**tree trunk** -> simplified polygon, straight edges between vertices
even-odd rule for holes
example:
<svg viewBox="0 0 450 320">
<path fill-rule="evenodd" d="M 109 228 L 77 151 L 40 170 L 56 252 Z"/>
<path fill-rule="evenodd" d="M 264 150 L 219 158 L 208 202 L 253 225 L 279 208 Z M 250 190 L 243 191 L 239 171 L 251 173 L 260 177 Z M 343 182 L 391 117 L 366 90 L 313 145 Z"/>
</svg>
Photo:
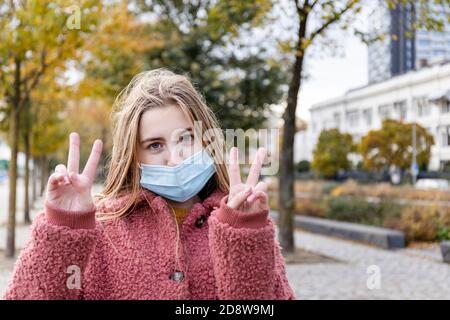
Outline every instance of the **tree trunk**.
<svg viewBox="0 0 450 320">
<path fill-rule="evenodd" d="M 37 174 L 38 166 L 37 168 L 38 160 L 36 157 L 32 157 L 33 170 L 32 171 L 32 195 L 31 208 L 34 208 L 34 204 L 37 198 Z"/>
<path fill-rule="evenodd" d="M 29 112 L 29 101 L 25 102 L 24 114 L 25 118 L 24 133 L 23 135 L 24 139 L 25 163 L 24 186 L 24 224 L 30 224 L 31 222 L 30 214 L 29 187 L 29 177 L 30 147 Z"/>
<path fill-rule="evenodd" d="M 44 158 L 44 180 L 43 178 L 44 193 L 46 190 L 47 184 L 49 177 L 50 174 L 49 169 L 50 169 L 48 161 L 48 157 L 46 155 Z"/>
<path fill-rule="evenodd" d="M 20 60 L 16 56 L 15 62 L 14 97 L 11 106 L 11 116 L 9 126 L 10 156 L 9 170 L 8 174 L 9 178 L 9 206 L 8 211 L 7 234 L 5 255 L 8 259 L 14 257 L 15 253 L 15 249 L 16 205 L 17 168 L 18 138 L 19 132 L 20 106 L 21 92 L 20 88 L 21 64 Z"/>
<path fill-rule="evenodd" d="M 295 251 L 294 238 L 294 228 L 293 219 L 295 202 L 294 185 L 294 141 L 296 129 L 296 117 L 297 99 L 301 84 L 302 72 L 303 66 L 304 50 L 301 44 L 306 32 L 307 13 L 302 20 L 300 19 L 298 35 L 298 41 L 295 62 L 293 68 L 293 73 L 288 92 L 287 105 L 283 115 L 284 124 L 282 138 L 282 150 L 280 160 L 279 191 L 278 207 L 279 209 L 279 240 L 284 252 L 291 253 Z"/>
<path fill-rule="evenodd" d="M 46 157 L 44 154 L 41 158 L 40 165 L 40 196 L 42 197 L 44 195 L 46 178 Z"/>
</svg>

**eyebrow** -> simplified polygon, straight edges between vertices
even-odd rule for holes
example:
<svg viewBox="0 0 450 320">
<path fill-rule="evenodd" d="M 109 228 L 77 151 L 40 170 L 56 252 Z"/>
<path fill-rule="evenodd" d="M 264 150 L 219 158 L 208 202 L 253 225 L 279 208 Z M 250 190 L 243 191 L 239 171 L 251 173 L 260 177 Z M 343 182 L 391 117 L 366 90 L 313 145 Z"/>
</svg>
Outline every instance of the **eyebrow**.
<svg viewBox="0 0 450 320">
<path fill-rule="evenodd" d="M 150 141 L 159 140 L 164 140 L 164 138 L 162 137 L 148 137 L 150 138 L 146 138 L 139 143 L 142 144 L 143 144 Z M 186 128 L 183 129 L 185 130 L 181 132 L 189 131 L 187 132 L 191 132 L 194 130 L 190 127 Z"/>
</svg>

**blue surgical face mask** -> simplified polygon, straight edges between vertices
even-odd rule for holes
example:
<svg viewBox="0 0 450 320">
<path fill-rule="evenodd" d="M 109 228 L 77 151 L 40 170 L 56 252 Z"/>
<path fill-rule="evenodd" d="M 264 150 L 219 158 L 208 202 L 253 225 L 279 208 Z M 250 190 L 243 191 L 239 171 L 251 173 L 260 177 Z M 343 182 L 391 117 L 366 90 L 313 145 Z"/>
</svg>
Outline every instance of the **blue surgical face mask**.
<svg viewBox="0 0 450 320">
<path fill-rule="evenodd" d="M 214 160 L 209 155 L 205 149 L 202 150 L 187 158 L 177 165 L 172 167 L 168 166 L 140 164 L 141 172 L 140 185 L 145 188 L 159 195 L 171 200 L 179 202 L 183 202 L 198 194 L 206 184 L 211 177 L 215 172 Z"/>
</svg>

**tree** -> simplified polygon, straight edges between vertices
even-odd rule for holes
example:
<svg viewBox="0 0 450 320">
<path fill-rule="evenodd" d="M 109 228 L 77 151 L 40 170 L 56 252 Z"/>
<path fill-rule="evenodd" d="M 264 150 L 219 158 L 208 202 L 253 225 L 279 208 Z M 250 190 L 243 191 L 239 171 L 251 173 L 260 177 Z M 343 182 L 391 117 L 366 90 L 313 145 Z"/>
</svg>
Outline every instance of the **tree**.
<svg viewBox="0 0 450 320">
<path fill-rule="evenodd" d="M 155 50 L 163 46 L 164 40 L 158 33 L 149 31 L 146 20 L 140 19 L 131 10 L 127 2 L 123 1 L 108 9 L 108 14 L 102 21 L 95 32 L 91 35 L 90 40 L 82 49 L 86 54 L 87 58 L 77 65 L 77 69 L 83 74 L 82 79 L 68 90 L 67 98 L 70 102 L 65 109 L 67 121 L 67 128 L 80 133 L 80 140 L 89 141 L 99 137 L 101 138 L 105 150 L 111 150 L 112 144 L 110 130 L 110 113 L 115 98 L 122 89 L 129 83 L 133 76 L 142 71 L 145 66 L 145 58 L 148 51 Z M 90 154 L 91 149 L 89 144 L 80 145 L 81 161 Z M 64 145 L 56 157 L 64 157 L 68 150 L 68 145 Z M 105 163 L 107 152 L 102 152 L 100 163 Z"/>
<path fill-rule="evenodd" d="M 239 37 L 265 22 L 266 16 L 271 8 L 271 2 L 267 0 L 248 1 L 232 0 L 221 0 L 217 1 L 201 0 L 195 2 L 170 0 L 153 0 L 151 1 L 137 1 L 142 14 L 151 13 L 157 14 L 156 24 L 149 26 L 149 32 L 160 35 L 164 41 L 163 46 L 148 51 L 146 64 L 149 68 L 168 67 L 179 73 L 188 73 L 194 84 L 203 94 L 208 104 L 213 110 L 224 128 L 256 129 L 262 127 L 269 114 L 269 106 L 281 99 L 284 92 L 282 86 L 286 81 L 286 72 L 285 63 L 278 58 L 270 56 L 262 46 L 253 49 Z"/>
<path fill-rule="evenodd" d="M 23 112 L 29 111 L 30 99 L 31 95 L 45 74 L 56 67 L 63 71 L 69 61 L 79 58 L 77 50 L 98 22 L 102 7 L 99 0 L 89 0 L 83 2 L 83 10 L 81 15 L 81 8 L 74 6 L 68 7 L 67 2 L 62 0 L 18 0 L 0 3 L 0 64 L 0 83 L 1 87 L 0 98 L 6 102 L 6 109 L 1 110 L 7 114 L 8 141 L 11 151 L 9 170 L 9 200 L 6 249 L 5 253 L 7 257 L 13 257 L 15 252 L 15 222 L 16 200 L 17 156 L 19 145 L 20 120 Z M 82 21 L 78 20 L 82 16 Z"/>
<path fill-rule="evenodd" d="M 40 174 L 40 195 L 42 195 L 48 179 L 48 175 L 52 158 L 56 158 L 56 153 L 65 146 L 70 127 L 69 125 L 76 117 L 68 117 L 66 111 L 70 103 L 69 88 L 59 76 L 59 72 L 56 69 L 51 72 L 47 72 L 40 82 L 36 89 L 32 94 L 31 103 L 30 127 L 29 136 L 31 148 L 30 153 L 36 168 L 35 173 L 39 170 Z M 35 185 L 38 181 L 33 181 L 33 189 Z M 38 179 L 35 174 L 34 179 Z"/>
<path fill-rule="evenodd" d="M 371 130 L 362 139 L 360 145 L 360 151 L 363 157 L 363 163 L 366 168 L 370 170 L 379 170 L 386 169 L 392 166 L 401 170 L 405 170 L 411 167 L 413 157 L 412 136 L 413 124 L 394 120 L 384 120 L 380 130 Z M 426 166 L 430 160 L 431 152 L 431 147 L 434 143 L 434 138 L 427 130 L 418 124 L 416 124 L 416 145 L 417 155 L 416 157 L 418 166 Z"/>
<path fill-rule="evenodd" d="M 294 252 L 293 214 L 295 201 L 294 186 L 294 147 L 295 126 L 299 92 L 304 74 L 304 61 L 306 53 L 310 51 L 313 45 L 317 45 L 319 38 L 323 40 L 329 30 L 336 26 L 348 29 L 352 22 L 361 13 L 363 2 L 359 0 L 343 0 L 339 1 L 323 0 L 291 0 L 289 10 L 282 11 L 283 15 L 292 9 L 297 23 L 293 39 L 280 41 L 281 47 L 293 57 L 287 100 L 287 105 L 283 114 L 284 125 L 283 130 L 282 150 L 280 160 L 279 186 L 280 186 L 278 202 L 279 214 L 280 243 L 286 253 Z M 414 28 L 424 28 L 442 30 L 444 22 L 429 9 L 433 1 L 419 0 L 378 0 L 393 8 L 398 5 L 413 4 L 418 5 L 419 18 L 414 22 Z M 365 43 L 381 39 L 381 35 L 374 35 L 373 37 L 369 34 L 354 28 L 354 33 L 360 37 Z M 442 4 L 442 10 L 447 13 L 450 6 L 450 0 L 438 0 L 434 3 Z"/>
<path fill-rule="evenodd" d="M 350 168 L 351 164 L 348 158 L 348 155 L 356 150 L 355 146 L 353 143 L 351 134 L 340 133 L 338 129 L 331 129 L 329 130 L 324 130 L 321 132 L 315 149 L 313 155 L 312 167 L 314 171 L 321 176 L 327 178 L 334 178 L 339 170 L 344 170 Z"/>
<path fill-rule="evenodd" d="M 311 168 L 311 163 L 307 160 L 300 160 L 296 165 L 296 172 L 302 173 L 309 172 Z"/>
<path fill-rule="evenodd" d="M 159 33 L 148 28 L 148 23 L 139 20 L 135 13 L 131 12 L 126 2 L 122 2 L 116 6 L 111 7 L 108 12 L 108 16 L 104 18 L 102 22 L 91 36 L 89 42 L 82 48 L 89 58 L 84 59 L 77 67 L 84 76 L 81 81 L 74 86 L 72 99 L 88 97 L 92 99 L 98 99 L 111 104 L 119 92 L 130 82 L 131 78 L 145 67 L 145 53 L 163 47 L 165 40 Z"/>
</svg>

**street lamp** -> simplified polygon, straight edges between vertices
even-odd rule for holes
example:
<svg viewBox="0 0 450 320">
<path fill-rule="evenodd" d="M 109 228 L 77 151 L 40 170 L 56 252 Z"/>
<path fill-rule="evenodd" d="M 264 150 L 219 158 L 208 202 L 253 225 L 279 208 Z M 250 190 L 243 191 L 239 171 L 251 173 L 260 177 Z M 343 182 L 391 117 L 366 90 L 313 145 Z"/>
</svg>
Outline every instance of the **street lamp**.
<svg viewBox="0 0 450 320">
<path fill-rule="evenodd" d="M 411 170 L 412 180 L 412 184 L 415 185 L 419 171 L 418 165 L 417 164 L 417 160 L 416 137 L 416 122 L 414 121 L 412 125 L 412 159 Z"/>
</svg>

